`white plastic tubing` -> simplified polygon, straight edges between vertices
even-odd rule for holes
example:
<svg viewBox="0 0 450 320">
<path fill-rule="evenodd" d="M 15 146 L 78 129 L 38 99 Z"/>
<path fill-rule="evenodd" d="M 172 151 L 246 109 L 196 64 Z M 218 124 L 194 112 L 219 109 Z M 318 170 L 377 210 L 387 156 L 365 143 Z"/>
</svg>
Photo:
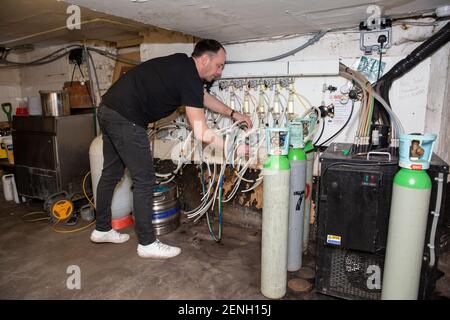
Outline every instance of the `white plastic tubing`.
<svg viewBox="0 0 450 320">
<path fill-rule="evenodd" d="M 245 130 L 242 127 L 242 122 L 233 122 L 229 119 L 206 110 L 205 116 L 207 121 L 208 127 L 218 135 L 224 138 L 224 149 L 222 161 L 214 160 L 212 165 L 210 159 L 206 156 L 211 145 L 202 150 L 202 144 L 193 137 L 192 127 L 180 118 L 172 122 L 163 124 L 148 131 L 149 140 L 153 141 L 159 132 L 164 131 L 172 132 L 178 130 L 186 130 L 186 138 L 178 143 L 179 151 L 178 159 L 174 159 L 176 167 L 171 173 L 156 173 L 159 183 L 165 184 L 173 180 L 182 167 L 190 162 L 196 152 L 198 152 L 201 164 L 205 163 L 208 173 L 204 187 L 205 191 L 198 206 L 192 210 L 185 212 L 188 218 L 199 220 L 209 209 L 213 210 L 218 196 L 218 191 L 221 186 L 219 181 L 223 181 L 227 164 L 232 164 L 235 177 L 230 177 L 233 184 L 230 192 L 223 198 L 222 202 L 229 202 L 237 193 L 242 181 L 251 185 L 240 191 L 244 193 L 256 189 L 262 182 L 262 171 L 259 177 L 253 180 L 246 179 L 244 175 L 249 168 L 259 168 L 265 159 L 259 159 L 261 148 L 264 148 L 266 127 L 283 127 L 287 125 L 288 118 L 287 109 L 288 101 L 286 94 L 296 94 L 300 106 L 306 111 L 301 115 L 295 117 L 304 117 L 313 112 L 320 112 L 312 106 L 306 98 L 288 88 L 284 90 L 280 87 L 276 90 L 270 90 L 270 96 L 260 87 L 260 99 L 255 97 L 256 89 L 243 91 L 230 88 L 227 100 L 220 91 L 211 94 L 238 112 L 245 112 L 252 120 L 254 128 Z M 239 145 L 247 141 L 250 145 L 250 154 L 247 160 L 236 153 Z M 313 130 L 308 138 L 312 136 L 317 130 Z"/>
</svg>

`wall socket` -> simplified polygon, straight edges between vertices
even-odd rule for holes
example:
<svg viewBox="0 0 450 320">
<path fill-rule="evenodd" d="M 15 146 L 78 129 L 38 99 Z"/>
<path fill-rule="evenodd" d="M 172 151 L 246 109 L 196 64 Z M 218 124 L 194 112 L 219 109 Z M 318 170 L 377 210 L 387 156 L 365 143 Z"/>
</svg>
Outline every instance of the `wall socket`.
<svg viewBox="0 0 450 320">
<path fill-rule="evenodd" d="M 359 26 L 360 32 L 360 48 L 366 55 L 370 55 L 374 51 L 378 53 L 382 52 L 384 53 L 386 49 L 391 47 L 392 43 L 392 20 L 388 18 L 381 17 L 374 20 L 369 20 L 360 22 Z M 378 40 L 383 34 L 386 38 L 382 45 Z"/>
<path fill-rule="evenodd" d="M 384 42 L 382 48 L 384 53 L 386 48 L 387 49 L 391 47 L 391 41 L 392 37 L 391 35 L 392 31 L 390 27 L 384 29 L 376 30 L 369 31 L 361 30 L 360 35 L 360 49 L 366 54 L 372 54 L 375 50 L 375 52 L 379 53 L 382 45 L 378 41 L 379 36 L 383 35 L 386 36 L 386 42 Z"/>
</svg>

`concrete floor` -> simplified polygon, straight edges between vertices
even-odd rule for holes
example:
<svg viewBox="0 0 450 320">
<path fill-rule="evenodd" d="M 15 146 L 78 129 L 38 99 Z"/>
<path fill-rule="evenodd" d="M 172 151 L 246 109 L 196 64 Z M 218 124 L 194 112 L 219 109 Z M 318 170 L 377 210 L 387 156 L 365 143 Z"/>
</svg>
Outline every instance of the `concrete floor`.
<svg viewBox="0 0 450 320">
<path fill-rule="evenodd" d="M 42 203 L 33 201 L 27 204 L 17 205 L 13 202 L 6 202 L 0 193 L 0 299 L 194 299 L 199 300 L 222 299 L 262 300 L 266 299 L 260 292 L 260 231 L 228 225 L 224 225 L 222 242 L 218 244 L 210 238 L 204 220 L 197 224 L 185 221 L 176 231 L 161 237 L 162 242 L 182 247 L 182 255 L 166 261 L 155 261 L 139 258 L 136 253 L 137 240 L 132 226 L 125 229 L 131 236 L 130 240 L 123 244 L 94 244 L 88 239 L 93 226 L 81 232 L 63 234 L 52 231 L 49 221 L 27 222 L 22 219 L 25 213 L 42 210 Z M 440 261 L 447 272 L 437 283 L 437 299 L 450 299 L 450 256 L 447 252 Z M 81 289 L 68 289 L 66 283 L 71 274 L 66 272 L 71 265 L 79 266 L 81 273 Z M 284 300 L 305 300 L 334 299 L 311 291 L 306 294 L 298 294 L 289 289 Z M 312 256 L 305 256 L 304 265 L 314 268 L 314 260 Z M 295 274 L 289 274 L 290 279 Z"/>
</svg>

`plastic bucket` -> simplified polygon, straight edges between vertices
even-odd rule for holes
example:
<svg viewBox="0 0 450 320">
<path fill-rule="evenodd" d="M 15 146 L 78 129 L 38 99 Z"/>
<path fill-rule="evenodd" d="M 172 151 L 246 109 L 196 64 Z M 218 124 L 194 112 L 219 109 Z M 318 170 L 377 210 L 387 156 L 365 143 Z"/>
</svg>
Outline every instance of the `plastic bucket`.
<svg viewBox="0 0 450 320">
<path fill-rule="evenodd" d="M 437 135 L 430 133 L 425 134 L 400 134 L 400 140 L 399 153 L 400 157 L 398 166 L 414 170 L 425 170 L 429 168 L 429 166 L 433 150 L 433 148 Z"/>
<path fill-rule="evenodd" d="M 40 97 L 33 96 L 35 97 L 29 97 L 28 100 L 29 102 L 28 107 L 29 115 L 42 115 L 42 108 L 41 101 Z"/>
</svg>

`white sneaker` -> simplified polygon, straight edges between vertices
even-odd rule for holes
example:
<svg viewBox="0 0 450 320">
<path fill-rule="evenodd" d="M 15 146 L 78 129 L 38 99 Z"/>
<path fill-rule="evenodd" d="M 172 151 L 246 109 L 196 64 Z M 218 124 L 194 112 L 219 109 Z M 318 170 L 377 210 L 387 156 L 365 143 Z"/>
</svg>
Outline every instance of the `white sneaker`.
<svg viewBox="0 0 450 320">
<path fill-rule="evenodd" d="M 111 229 L 111 230 L 107 232 L 103 232 L 96 230 L 94 230 L 91 234 L 90 240 L 93 242 L 98 243 L 123 243 L 129 240 L 130 236 L 127 234 L 122 234 L 118 232 L 113 229 Z"/>
<path fill-rule="evenodd" d="M 138 255 L 143 258 L 164 259 L 175 257 L 181 253 L 181 249 L 177 247 L 171 246 L 164 244 L 158 240 L 157 240 L 151 244 L 147 245 L 138 245 L 137 250 Z"/>
</svg>

